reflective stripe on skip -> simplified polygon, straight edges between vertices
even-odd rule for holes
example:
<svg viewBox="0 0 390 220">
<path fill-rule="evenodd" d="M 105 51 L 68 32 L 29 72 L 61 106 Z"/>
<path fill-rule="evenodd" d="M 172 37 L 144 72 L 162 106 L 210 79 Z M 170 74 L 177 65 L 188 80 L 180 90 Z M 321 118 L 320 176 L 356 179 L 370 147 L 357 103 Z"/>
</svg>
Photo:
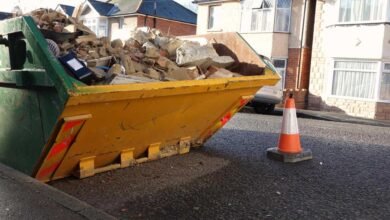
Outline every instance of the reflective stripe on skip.
<svg viewBox="0 0 390 220">
<path fill-rule="evenodd" d="M 281 134 L 299 134 L 298 125 L 296 114 L 296 109 L 285 108 L 283 112 L 283 118 Z"/>
</svg>

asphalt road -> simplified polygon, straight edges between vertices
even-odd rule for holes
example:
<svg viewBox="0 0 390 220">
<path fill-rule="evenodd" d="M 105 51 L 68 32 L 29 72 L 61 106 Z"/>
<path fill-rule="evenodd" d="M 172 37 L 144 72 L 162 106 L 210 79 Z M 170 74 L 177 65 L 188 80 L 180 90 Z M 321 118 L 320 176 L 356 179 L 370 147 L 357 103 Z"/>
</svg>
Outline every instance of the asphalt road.
<svg viewBox="0 0 390 220">
<path fill-rule="evenodd" d="M 183 156 L 176 156 L 153 162 L 143 164 L 130 168 L 104 173 L 82 180 L 70 178 L 52 183 L 53 186 L 119 218 L 142 219 L 390 219 L 390 128 L 306 119 L 298 119 L 303 147 L 311 149 L 315 159 L 297 164 L 285 164 L 267 159 L 265 152 L 268 147 L 276 147 L 280 128 L 281 116 L 268 116 L 246 113 L 239 113 L 220 131 L 201 148 Z"/>
</svg>

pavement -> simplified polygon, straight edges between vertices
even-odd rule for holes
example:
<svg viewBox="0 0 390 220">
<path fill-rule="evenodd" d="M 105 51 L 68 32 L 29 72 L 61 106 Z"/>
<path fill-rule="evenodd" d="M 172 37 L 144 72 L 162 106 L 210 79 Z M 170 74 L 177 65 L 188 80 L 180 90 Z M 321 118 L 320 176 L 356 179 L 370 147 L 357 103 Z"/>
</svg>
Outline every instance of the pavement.
<svg viewBox="0 0 390 220">
<path fill-rule="evenodd" d="M 315 111 L 311 110 L 297 109 L 297 116 L 303 118 L 310 118 L 314 119 L 331 121 L 349 123 L 367 125 L 379 126 L 386 127 L 390 127 L 390 121 L 382 120 L 369 119 L 351 116 L 344 114 L 331 112 Z M 282 115 L 283 111 L 283 109 L 279 108 L 276 109 L 277 114 Z"/>
<path fill-rule="evenodd" d="M 132 167 L 99 174 L 82 180 L 68 178 L 49 183 L 54 187 L 63 191 L 79 199 L 120 219 L 338 219 L 390 219 L 390 128 L 386 127 L 303 118 L 299 118 L 299 124 L 302 146 L 312 150 L 314 159 L 296 164 L 286 164 L 268 159 L 266 155 L 266 149 L 277 146 L 282 117 L 275 115 L 261 115 L 249 113 L 238 113 L 229 123 L 206 143 L 204 147 L 192 150 L 189 154 L 167 158 L 142 164 Z"/>
<path fill-rule="evenodd" d="M 320 120 L 332 121 L 337 122 L 341 122 L 355 124 L 369 125 L 385 127 L 390 127 L 390 121 L 386 120 L 379 120 L 363 118 L 351 116 L 345 114 L 332 112 L 317 111 L 301 109 L 297 109 L 297 117 L 300 118 L 308 118 Z M 277 115 L 282 116 L 283 114 L 283 108 L 275 108 L 275 111 L 270 115 Z M 252 107 L 247 106 L 240 112 L 251 113 L 255 113 L 255 112 Z"/>
<path fill-rule="evenodd" d="M 0 218 L 5 220 L 12 219 L 18 220 L 23 219 L 70 219 L 74 220 L 83 219 L 93 219 L 102 220 L 115 218 L 77 199 L 46 184 L 41 183 L 32 178 L 2 164 L 0 164 Z"/>
</svg>

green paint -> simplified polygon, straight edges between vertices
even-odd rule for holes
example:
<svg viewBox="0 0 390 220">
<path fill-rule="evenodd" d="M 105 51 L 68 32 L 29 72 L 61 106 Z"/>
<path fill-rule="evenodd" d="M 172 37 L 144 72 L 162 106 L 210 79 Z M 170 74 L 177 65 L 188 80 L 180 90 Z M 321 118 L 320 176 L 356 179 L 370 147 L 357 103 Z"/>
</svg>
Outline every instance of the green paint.
<svg viewBox="0 0 390 220">
<path fill-rule="evenodd" d="M 62 113 L 63 109 L 59 99 L 58 100 L 58 95 L 55 89 L 56 88 L 40 88 L 38 91 L 38 99 L 40 108 L 43 131 L 45 143 L 48 141 L 51 134 L 58 119 L 58 116 Z"/>
<path fill-rule="evenodd" d="M 49 78 L 44 70 L 39 71 L 39 70 L 30 71 L 18 70 L 11 70 L 7 71 L 0 71 L 0 82 L 10 84 L 15 84 L 20 87 L 25 86 L 35 86 L 50 87 L 54 87 L 54 85 L 50 78 Z"/>
<path fill-rule="evenodd" d="M 37 159 L 40 155 L 41 149 L 44 145 L 38 98 L 37 97 L 37 92 L 31 90 L 12 88 L 0 88 L 0 138 L 0 161 L 14 168 L 31 175 Z"/>
<path fill-rule="evenodd" d="M 76 86 L 82 86 L 85 84 L 80 83 L 68 76 L 63 67 L 49 51 L 46 41 L 42 35 L 31 17 L 21 17 L 0 22 L 0 33 L 3 37 L 3 42 L 8 41 L 8 46 L 0 45 L 0 142 L 0 162 L 4 163 L 30 175 L 33 175 L 42 155 L 43 150 L 54 129 L 59 116 L 62 112 L 71 92 L 75 92 Z"/>
</svg>

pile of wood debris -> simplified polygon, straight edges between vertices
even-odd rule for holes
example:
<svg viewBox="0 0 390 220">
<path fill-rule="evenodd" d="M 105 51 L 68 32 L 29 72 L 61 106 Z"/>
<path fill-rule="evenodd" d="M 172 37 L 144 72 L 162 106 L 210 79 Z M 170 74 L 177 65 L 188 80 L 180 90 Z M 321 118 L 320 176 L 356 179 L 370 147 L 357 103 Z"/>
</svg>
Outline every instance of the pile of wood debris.
<svg viewBox="0 0 390 220">
<path fill-rule="evenodd" d="M 230 56 L 219 56 L 211 44 L 208 43 L 203 45 L 197 42 L 182 40 L 178 38 L 170 36 L 165 36 L 159 31 L 155 29 L 143 28 L 139 28 L 128 34 L 130 37 L 125 43 L 118 39 L 111 41 L 105 37 L 99 38 L 88 28 L 76 19 L 64 15 L 53 10 L 39 9 L 30 14 L 44 35 L 48 40 L 49 47 L 54 56 L 61 58 L 71 53 L 75 54 L 75 58 L 86 68 L 91 72 L 92 78 L 85 83 L 90 84 L 118 84 L 139 83 L 159 81 L 190 80 L 196 80 L 210 78 L 223 78 L 240 76 L 239 74 L 233 73 L 226 69 L 235 62 Z M 71 76 L 77 77 L 70 71 Z"/>
</svg>

